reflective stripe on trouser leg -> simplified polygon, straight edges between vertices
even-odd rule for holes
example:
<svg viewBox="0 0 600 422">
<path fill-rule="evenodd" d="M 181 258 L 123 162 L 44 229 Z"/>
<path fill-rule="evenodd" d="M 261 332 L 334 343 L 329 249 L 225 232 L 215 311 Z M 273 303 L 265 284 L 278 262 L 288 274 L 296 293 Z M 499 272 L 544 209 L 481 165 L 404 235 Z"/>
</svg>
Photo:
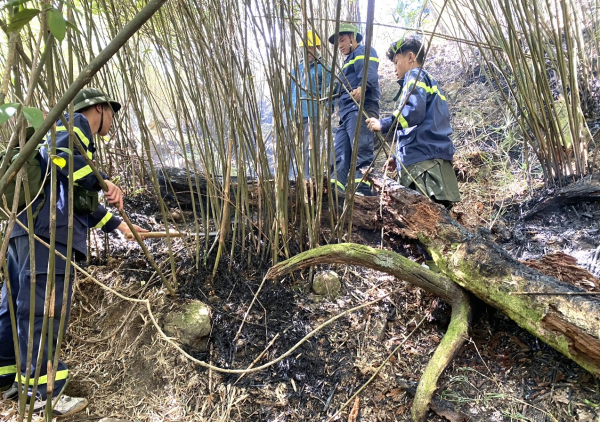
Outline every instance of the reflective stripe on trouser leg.
<svg viewBox="0 0 600 422">
<path fill-rule="evenodd" d="M 29 257 L 30 256 L 28 235 L 11 239 L 10 249 L 18 256 L 17 263 L 19 276 L 19 292 L 16 299 L 16 314 L 18 329 L 19 351 L 21 362 L 20 372 L 26 374 L 28 336 L 29 330 L 30 298 L 31 281 Z M 34 314 L 33 343 L 31 374 L 35 373 L 43 321 L 45 292 L 48 277 L 47 270 L 49 259 L 49 249 L 36 241 L 35 252 L 37 273 L 35 277 L 35 309 L 31 310 Z M 53 329 L 53 349 L 56 354 L 56 342 L 58 338 L 63 295 L 66 280 L 65 273 L 65 262 L 57 256 L 55 260 L 55 299 Z M 42 399 L 46 399 L 46 383 L 42 383 L 46 374 L 47 367 L 48 339 L 45 340 L 43 349 L 42 364 L 40 371 L 40 379 L 38 383 L 37 396 Z M 65 378 L 55 380 L 53 394 L 57 395 L 66 384 L 67 365 L 60 361 L 58 367 L 54 369 L 56 377 L 60 376 Z M 69 283 L 69 290 L 66 319 L 67 323 L 70 310 L 72 290 L 72 283 Z M 66 246 L 57 242 L 55 246 L 56 251 L 66 255 Z"/>
<path fill-rule="evenodd" d="M 12 364 L 14 365 L 9 365 L 0 367 L 0 390 L 4 390 L 10 386 L 15 381 L 17 368 L 16 364 Z"/>
<path fill-rule="evenodd" d="M 362 178 L 363 174 L 359 169 L 366 168 L 370 166 L 374 159 L 374 133 L 369 130 L 367 125 L 363 122 L 361 126 L 359 139 L 358 143 L 358 147 L 357 162 L 356 169 L 355 178 Z"/>
<path fill-rule="evenodd" d="M 341 191 L 345 191 L 345 186 L 340 182 L 335 179 L 331 179 L 330 182 L 332 184 L 336 185 Z"/>
<path fill-rule="evenodd" d="M 65 381 L 68 377 L 69 372 L 68 369 L 60 369 L 55 373 L 55 385 L 60 381 Z M 38 379 L 38 386 L 42 386 L 48 383 L 48 376 L 47 374 L 45 375 L 41 375 Z M 29 381 L 29 385 L 32 386 L 35 384 L 35 380 L 32 377 Z M 59 367 L 60 368 L 60 364 Z M 66 364 L 65 367 L 66 368 Z"/>
<path fill-rule="evenodd" d="M 352 146 L 354 141 L 358 119 L 358 111 L 347 114 L 340 123 L 335 139 L 335 157 L 337 168 L 337 175 L 336 179 L 346 185 L 352 157 Z M 374 134 L 369 130 L 367 125 L 363 123 L 361 126 L 358 144 L 357 160 L 355 178 L 362 178 L 363 174 L 359 169 L 370 166 L 374 158 L 374 148 L 373 144 L 374 138 Z"/>
</svg>

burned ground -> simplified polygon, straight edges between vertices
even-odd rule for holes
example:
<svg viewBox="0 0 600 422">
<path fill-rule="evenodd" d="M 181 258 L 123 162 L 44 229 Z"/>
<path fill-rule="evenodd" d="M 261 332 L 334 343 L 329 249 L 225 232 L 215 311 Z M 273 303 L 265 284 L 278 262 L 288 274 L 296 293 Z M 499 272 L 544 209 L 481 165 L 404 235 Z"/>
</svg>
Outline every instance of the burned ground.
<svg viewBox="0 0 600 422">
<path fill-rule="evenodd" d="M 247 261 L 248 251 L 239 249 L 232 262 L 226 256 L 212 280 L 212 261 L 197 268 L 180 238 L 173 242 L 179 285 L 177 299 L 168 296 L 137 246 L 110 234 L 110 252 L 105 262 L 101 239 L 92 242 L 100 247 L 92 264 L 86 268 L 95 278 L 128 297 L 148 299 L 158 320 L 171 309 L 171 304 L 197 298 L 211 305 L 213 329 L 206 351 L 187 350 L 192 356 L 222 368 L 247 368 L 267 349 L 254 366 L 261 365 L 283 354 L 324 321 L 350 308 L 377 297 L 388 296 L 376 304 L 347 315 L 322 329 L 285 359 L 263 371 L 240 376 L 204 369 L 179 354 L 159 336 L 143 305 L 127 302 L 79 275 L 76 287 L 71 326 L 64 353 L 75 375 L 67 393 L 90 397 L 89 417 L 110 416 L 131 420 L 195 420 L 285 421 L 327 420 L 370 378 L 395 347 L 404 343 L 360 396 L 360 421 L 408 420 L 411 398 L 399 388 L 399 380 L 417 381 L 445 331 L 437 298 L 390 276 L 356 267 L 324 266 L 314 270 L 331 269 L 339 273 L 344 287 L 335 300 L 311 295 L 308 271 L 265 283 L 245 321 L 242 331 L 236 335 L 267 268 Z M 447 401 L 472 421 L 530 420 L 535 421 L 596 421 L 599 415 L 600 392 L 598 382 L 585 371 L 527 333 L 494 309 L 479 305 L 468 342 L 440 380 L 437 397 Z M 507 234 L 497 240 L 521 258 L 539 257 L 555 245 L 563 245 L 562 251 L 574 255 L 586 247 L 591 257 L 595 237 L 588 242 L 576 241 L 598 233 L 597 223 L 582 214 L 600 215 L 600 203 L 590 202 L 548 211 L 522 225 L 510 212 L 504 218 Z M 146 241 L 156 262 L 168 273 L 171 268 L 164 239 Z M 133 213 L 134 222 L 156 230 L 158 214 L 150 218 L 142 213 Z M 1 416 L 10 421 L 15 408 L 2 404 Z M 377 339 L 377 330 L 386 325 L 381 341 Z M 544 245 L 540 238 L 561 239 Z M 141 197 L 136 207 L 149 207 Z M 429 420 L 444 420 L 432 413 Z M 340 419 L 347 420 L 347 408 Z"/>
</svg>

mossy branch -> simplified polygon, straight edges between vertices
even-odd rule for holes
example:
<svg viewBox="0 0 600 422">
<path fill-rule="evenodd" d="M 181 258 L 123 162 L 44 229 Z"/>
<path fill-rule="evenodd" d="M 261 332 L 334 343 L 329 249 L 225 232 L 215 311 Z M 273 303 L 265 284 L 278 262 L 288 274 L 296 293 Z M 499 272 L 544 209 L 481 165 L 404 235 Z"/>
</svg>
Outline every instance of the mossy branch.
<svg viewBox="0 0 600 422">
<path fill-rule="evenodd" d="M 425 420 L 431 399 L 436 389 L 438 378 L 463 345 L 466 339 L 470 323 L 470 304 L 468 294 L 451 280 L 443 275 L 434 273 L 422 267 L 418 264 L 394 252 L 349 243 L 325 246 L 310 250 L 278 264 L 270 269 L 265 278 L 276 279 L 297 270 L 315 265 L 331 263 L 358 265 L 381 271 L 410 282 L 415 285 L 442 298 L 452 306 L 452 312 L 450 325 L 440 344 L 424 371 L 415 396 L 412 409 L 412 417 L 414 421 L 421 421 Z"/>
</svg>

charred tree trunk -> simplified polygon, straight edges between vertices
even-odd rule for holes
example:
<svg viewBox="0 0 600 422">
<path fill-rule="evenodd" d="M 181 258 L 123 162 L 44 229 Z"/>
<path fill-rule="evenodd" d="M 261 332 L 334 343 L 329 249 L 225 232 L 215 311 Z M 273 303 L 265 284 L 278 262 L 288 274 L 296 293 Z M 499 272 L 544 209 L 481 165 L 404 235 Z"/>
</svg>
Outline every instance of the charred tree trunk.
<svg viewBox="0 0 600 422">
<path fill-rule="evenodd" d="M 546 210 L 562 205 L 575 203 L 581 201 L 600 200 L 600 174 L 595 174 L 586 177 L 575 183 L 553 193 L 539 202 L 522 217 L 527 220 L 540 212 Z"/>
<path fill-rule="evenodd" d="M 490 305 L 500 310 L 523 328 L 580 365 L 596 376 L 600 376 L 600 299 L 593 296 L 539 295 L 514 295 L 523 292 L 553 293 L 584 292 L 579 288 L 542 274 L 512 258 L 509 254 L 492 241 L 476 233 L 470 232 L 451 218 L 445 209 L 417 193 L 396 185 L 386 186 L 383 200 L 386 205 L 381 215 L 378 198 L 359 197 L 355 199 L 354 225 L 366 229 L 386 229 L 388 234 L 419 241 L 433 258 L 442 273 Z"/>
</svg>

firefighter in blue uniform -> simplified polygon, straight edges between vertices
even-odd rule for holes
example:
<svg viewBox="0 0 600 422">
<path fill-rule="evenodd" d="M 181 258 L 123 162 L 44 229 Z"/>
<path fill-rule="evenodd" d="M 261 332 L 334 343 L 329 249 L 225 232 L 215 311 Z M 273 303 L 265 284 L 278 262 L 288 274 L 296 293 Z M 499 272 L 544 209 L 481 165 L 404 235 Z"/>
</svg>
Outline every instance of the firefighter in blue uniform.
<svg viewBox="0 0 600 422">
<path fill-rule="evenodd" d="M 351 163 L 352 151 L 358 120 L 359 104 L 362 86 L 364 66 L 368 66 L 366 89 L 364 96 L 364 110 L 370 118 L 379 118 L 379 106 L 380 90 L 378 76 L 379 59 L 375 50 L 371 47 L 369 61 L 365 63 L 365 47 L 361 42 L 363 38 L 356 26 L 346 23 L 341 23 L 337 34 L 329 36 L 329 42 L 334 44 L 336 35 L 338 35 L 338 50 L 346 57 L 338 80 L 339 86 L 339 98 L 337 102 L 340 119 L 339 126 L 335 135 L 334 144 L 335 155 L 332 159 L 331 178 L 331 187 L 343 196 L 349 183 L 347 179 Z M 355 195 L 369 196 L 373 195 L 370 183 L 363 176 L 361 169 L 370 165 L 374 158 L 374 136 L 364 124 L 362 124 L 358 143 L 356 170 L 354 183 L 356 191 Z"/>
<path fill-rule="evenodd" d="M 10 280 L 17 327 L 18 347 L 23 382 L 26 374 L 30 312 L 34 313 L 33 351 L 31 364 L 30 395 L 33 387 L 43 322 L 45 290 L 48 278 L 49 249 L 35 240 L 35 275 L 30 275 L 30 257 L 29 238 L 27 232 L 16 224 L 10 240 L 7 256 L 8 276 Z M 87 250 L 87 228 L 100 228 L 107 233 L 116 229 L 126 235 L 130 233 L 128 226 L 97 203 L 97 194 L 101 189 L 97 179 L 77 148 L 74 149 L 73 181 L 75 185 L 72 245 L 77 258 L 85 257 Z M 73 122 L 75 134 L 84 147 L 89 158 L 93 159 L 95 150 L 93 135 L 107 136 L 113 122 L 113 117 L 121 107 L 120 103 L 112 100 L 99 89 L 87 88 L 79 92 L 75 98 Z M 68 222 L 68 170 L 69 150 L 68 115 L 56 123 L 56 142 L 57 154 L 51 158 L 49 154 L 51 141 L 50 135 L 40 150 L 40 163 L 44 170 L 51 162 L 58 171 L 56 218 L 56 251 L 67 256 Z M 17 367 L 9 309 L 6 278 L 2 288 L 0 308 L 0 387 L 3 399 L 15 399 L 18 395 L 16 377 Z M 68 366 L 61 361 L 54 371 L 53 397 L 60 396 L 54 408 L 56 415 L 67 415 L 83 409 L 88 404 L 86 399 L 69 397 L 61 393 L 69 377 Z M 64 288 L 69 287 L 66 321 L 70 313 L 73 273 L 65 275 L 65 261 L 56 256 L 54 273 L 55 281 L 55 296 L 53 338 L 55 348 L 59 330 Z M 35 234 L 46 241 L 50 238 L 50 183 L 44 183 L 45 199 L 39 198 L 32 206 L 35 210 L 41 200 L 45 201 L 33 224 Z M 36 396 L 36 408 L 41 408 L 47 397 L 47 367 L 48 341 L 46 339 Z M 102 174 L 108 187 L 104 195 L 108 202 L 122 210 L 123 198 L 122 191 Z M 35 309 L 30 309 L 30 277 L 35 277 Z M 23 212 L 19 219 L 27 227 L 27 215 Z M 94 206 L 94 212 L 86 210 L 88 205 Z M 143 232 L 147 231 L 136 226 L 136 230 Z"/>
<path fill-rule="evenodd" d="M 423 69 L 424 51 L 422 44 L 414 33 L 408 35 L 392 44 L 387 53 L 387 57 L 395 64 L 397 77 L 401 86 L 399 108 L 389 117 L 383 119 L 369 118 L 366 123 L 370 130 L 386 132 L 392 129 L 397 131 L 397 143 L 395 156 L 390 157 L 386 164 L 387 170 L 394 171 L 398 166 L 402 185 L 426 194 L 433 200 L 449 208 L 460 199 L 457 179 L 452 164 L 455 149 L 450 136 L 452 132 L 447 100 L 434 78 Z"/>
</svg>

